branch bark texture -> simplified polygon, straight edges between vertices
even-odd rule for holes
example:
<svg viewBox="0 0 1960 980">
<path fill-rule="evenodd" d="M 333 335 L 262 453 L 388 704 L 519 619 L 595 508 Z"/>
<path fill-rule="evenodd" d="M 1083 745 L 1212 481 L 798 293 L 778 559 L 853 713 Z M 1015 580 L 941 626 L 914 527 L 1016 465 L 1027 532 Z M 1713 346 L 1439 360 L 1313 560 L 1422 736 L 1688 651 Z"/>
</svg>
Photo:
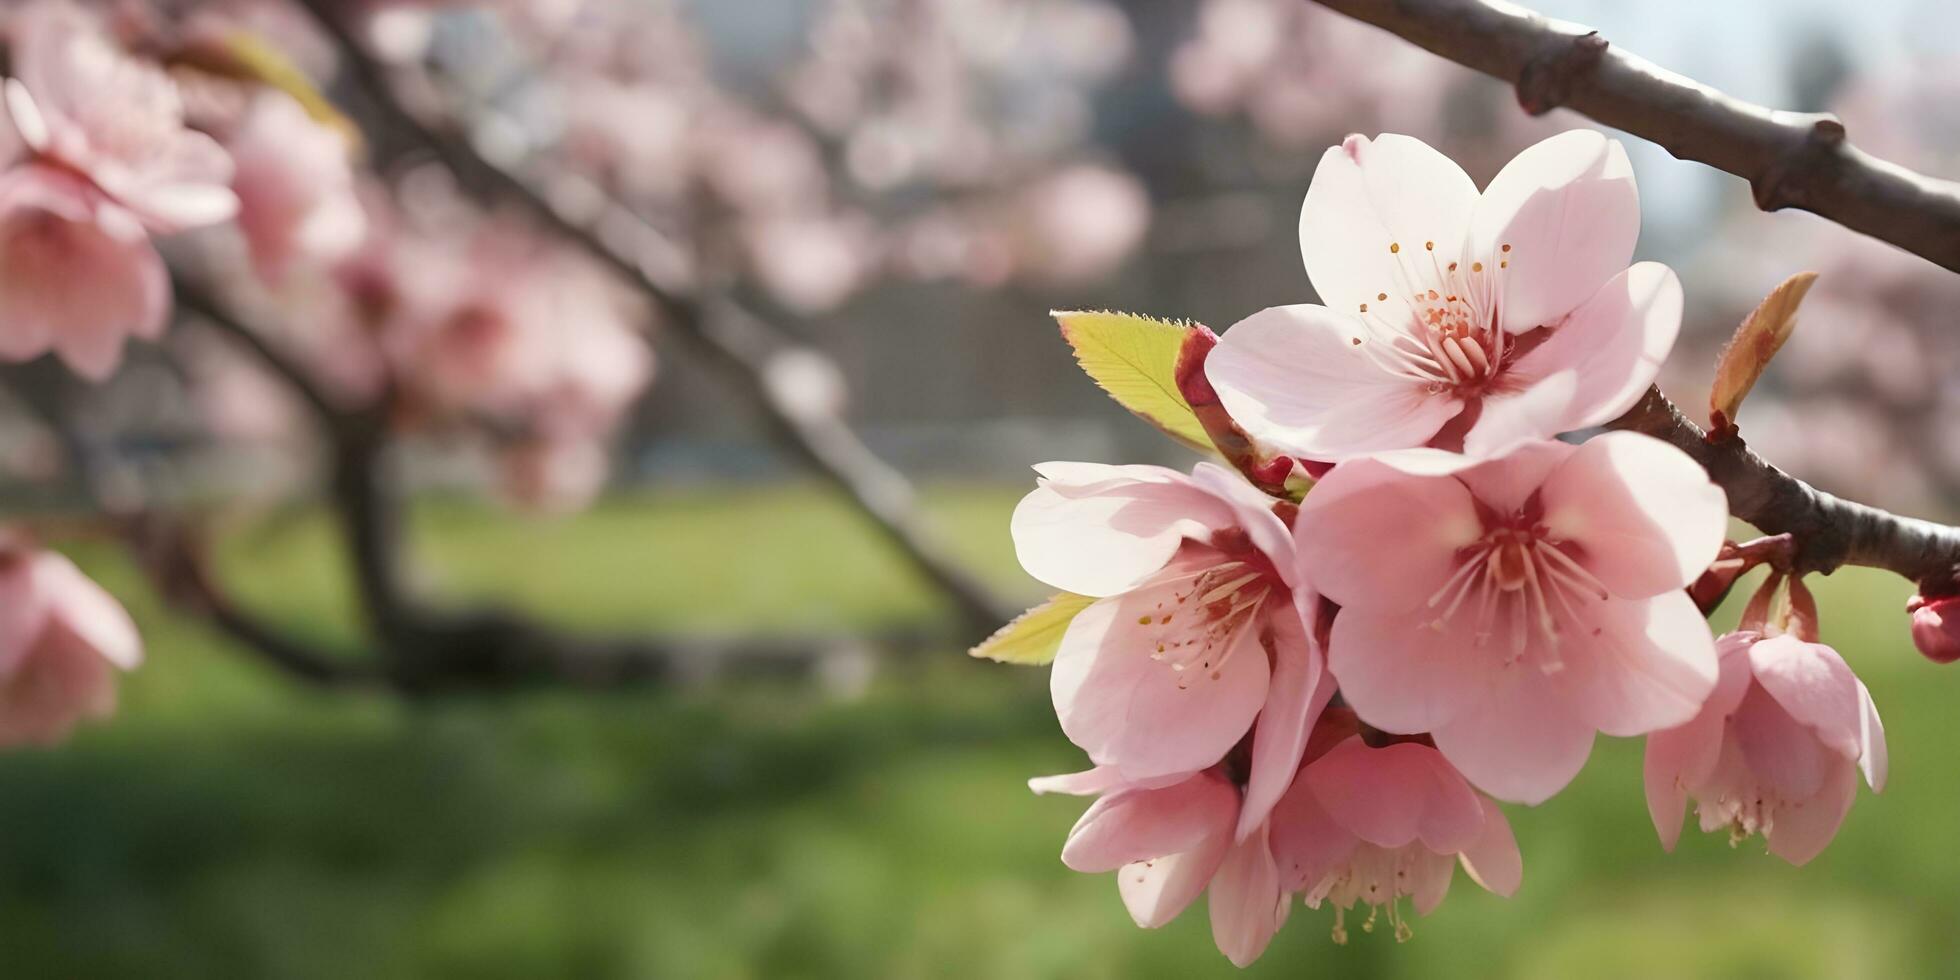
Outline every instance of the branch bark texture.
<svg viewBox="0 0 1960 980">
<path fill-rule="evenodd" d="M 1844 124 L 1834 116 L 1773 110 L 1731 97 L 1610 45 L 1598 32 L 1495 0 L 1312 0 L 1322 6 L 1386 30 L 1447 59 L 1513 85 L 1523 108 L 1534 116 L 1562 106 L 1663 146 L 1678 158 L 1700 162 L 1749 181 L 1757 206 L 1766 211 L 1797 207 L 1960 272 L 1960 183 L 1922 175 L 1864 152 L 1848 141 Z"/>
</svg>

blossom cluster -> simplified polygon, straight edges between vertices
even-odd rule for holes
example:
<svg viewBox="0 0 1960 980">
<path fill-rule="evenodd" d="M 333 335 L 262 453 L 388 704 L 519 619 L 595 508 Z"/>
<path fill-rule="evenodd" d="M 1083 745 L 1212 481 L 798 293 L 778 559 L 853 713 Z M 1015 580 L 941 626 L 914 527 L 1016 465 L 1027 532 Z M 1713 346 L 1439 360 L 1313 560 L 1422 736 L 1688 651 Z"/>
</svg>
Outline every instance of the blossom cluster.
<svg viewBox="0 0 1960 980">
<path fill-rule="evenodd" d="M 126 16 L 105 20 L 70 0 L 32 0 L 1 19 L 11 59 L 0 146 L 0 360 L 25 361 L 50 352 L 87 380 L 102 381 L 119 370 L 128 338 L 159 341 L 171 314 L 173 285 L 156 240 L 183 237 L 171 247 L 209 267 L 246 270 L 222 283 L 226 305 L 255 309 L 254 327 L 351 411 L 389 397 L 398 428 L 424 433 L 488 432 L 501 490 L 520 503 L 556 510 L 585 503 L 597 492 L 607 470 L 606 441 L 651 379 L 652 357 L 636 321 L 644 318 L 598 272 L 540 244 L 527 229 L 426 200 L 442 194 L 394 187 L 358 166 L 363 148 L 349 123 L 253 29 L 250 13 L 206 9 L 180 18 Z M 179 347 L 215 431 L 266 431 L 283 403 L 240 360 L 192 343 Z"/>
<path fill-rule="evenodd" d="M 1351 137 L 1325 152 L 1306 195 L 1299 228 L 1308 275 L 1323 304 L 1263 309 L 1223 333 L 1138 320 L 1175 344 L 1175 402 L 1142 404 L 1099 374 L 1117 398 L 1176 434 L 1200 430 L 1232 467 L 1200 462 L 1189 474 L 1159 467 L 1047 462 L 1011 521 L 1015 547 L 1027 572 L 1064 593 L 975 651 L 1023 661 L 1035 629 L 1053 634 L 1051 693 L 1062 730 L 1094 767 L 1032 782 L 1034 790 L 1099 796 L 1071 832 L 1061 857 L 1074 870 L 1116 871 L 1120 894 L 1139 926 L 1161 926 L 1205 893 L 1217 946 L 1241 967 L 1260 956 L 1297 899 L 1333 908 L 1337 942 L 1356 904 L 1406 938 L 1409 908 L 1425 915 L 1442 900 L 1458 864 L 1482 888 L 1507 896 L 1521 884 L 1521 855 L 1499 801 L 1536 806 L 1560 792 L 1583 767 L 1598 735 L 1647 738 L 1646 787 L 1656 831 L 1671 849 L 1689 798 L 1704 829 L 1763 835 L 1771 852 L 1799 865 L 1818 854 L 1844 820 L 1860 773 L 1875 791 L 1886 779 L 1884 734 L 1866 687 L 1817 635 L 1814 604 L 1799 580 L 1774 571 L 1736 633 L 1716 639 L 1689 587 L 1720 562 L 1734 580 L 1726 495 L 1685 452 L 1644 434 L 1597 431 L 1644 395 L 1679 332 L 1684 294 L 1670 268 L 1632 260 L 1641 211 L 1632 172 L 1617 141 L 1575 129 L 1525 149 L 1481 191 L 1452 161 L 1409 136 Z"/>
</svg>

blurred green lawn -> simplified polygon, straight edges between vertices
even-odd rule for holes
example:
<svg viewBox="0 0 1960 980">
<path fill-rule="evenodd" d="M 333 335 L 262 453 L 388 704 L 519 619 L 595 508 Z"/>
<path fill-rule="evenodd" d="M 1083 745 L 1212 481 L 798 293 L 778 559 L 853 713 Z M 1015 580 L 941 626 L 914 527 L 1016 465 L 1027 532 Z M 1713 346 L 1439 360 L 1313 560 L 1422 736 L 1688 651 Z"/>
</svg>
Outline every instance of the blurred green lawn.
<svg viewBox="0 0 1960 980">
<path fill-rule="evenodd" d="M 1083 802 L 1026 794 L 1025 777 L 1079 766 L 1049 714 L 1043 672 L 971 662 L 958 651 L 883 674 L 866 697 L 848 702 L 785 686 L 737 691 L 468 699 L 423 705 L 306 691 L 265 673 L 198 626 L 167 617 L 115 553 L 78 544 L 73 552 L 131 604 L 151 645 L 151 663 L 126 683 L 123 714 L 57 751 L 0 756 L 0 978 L 44 978 L 1183 977 L 1234 973 L 1212 947 L 1202 904 L 1158 933 L 1133 928 L 1109 878 L 1072 875 L 1055 857 Z M 1675 856 L 1661 853 L 1643 808 L 1637 742 L 1605 739 L 1571 790 L 1538 809 L 1509 808 L 1527 861 L 1524 889 L 1506 902 L 1458 877 L 1454 896 L 1402 946 L 1381 932 L 1331 946 L 1327 913 L 1301 909 L 1251 975 L 1298 977 L 1904 977 L 1960 973 L 1960 766 L 1960 673 L 1924 663 L 1905 641 L 1902 581 L 1851 570 L 1823 583 L 1825 631 L 1868 680 L 1886 720 L 1892 748 L 1892 789 L 1860 800 L 1835 845 L 1805 870 L 1691 830 Z M 461 504 L 424 506 L 417 541 L 436 588 L 449 595 L 498 595 L 578 624 L 675 630 L 824 631 L 869 628 L 934 612 L 899 563 L 841 509 L 814 490 L 677 493 L 618 499 L 569 522 L 531 522 Z M 323 642 L 351 640 L 348 597 L 323 523 L 306 515 L 259 523 L 229 538 L 223 559 L 242 594 Z M 935 493 L 938 524 L 1010 589 L 1034 594 L 1013 567 L 1005 528 L 1014 490 Z"/>
</svg>

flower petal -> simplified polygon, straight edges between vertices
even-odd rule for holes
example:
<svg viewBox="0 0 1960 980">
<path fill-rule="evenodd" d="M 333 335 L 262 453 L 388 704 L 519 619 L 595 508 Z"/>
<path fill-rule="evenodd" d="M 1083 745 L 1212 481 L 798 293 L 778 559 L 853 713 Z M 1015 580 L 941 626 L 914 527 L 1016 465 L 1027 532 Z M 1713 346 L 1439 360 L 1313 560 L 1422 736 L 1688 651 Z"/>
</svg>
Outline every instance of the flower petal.
<svg viewBox="0 0 1960 980">
<path fill-rule="evenodd" d="M 1250 768 L 1235 838 L 1242 841 L 1264 822 L 1297 774 L 1312 729 L 1334 692 L 1336 684 L 1327 672 L 1324 655 L 1311 640 L 1296 610 L 1290 604 L 1272 610 L 1268 632 L 1273 666 L 1266 701 L 1257 721 L 1252 745 Z"/>
<path fill-rule="evenodd" d="M 1099 765 L 1116 765 L 1132 781 L 1201 770 L 1216 762 L 1245 735 L 1266 697 L 1269 667 L 1256 630 L 1244 625 L 1219 639 L 1209 668 L 1195 664 L 1184 672 L 1153 656 L 1158 647 L 1199 635 L 1203 627 L 1196 623 L 1172 633 L 1159 622 L 1139 623 L 1145 616 L 1154 620 L 1166 605 L 1174 608 L 1177 580 L 1170 578 L 1118 597 L 1100 600 L 1078 614 L 1065 633 L 1051 672 L 1051 693 L 1063 731 Z"/>
<path fill-rule="evenodd" d="M 1432 255 L 1423 244 L 1434 242 L 1433 258 L 1444 265 L 1458 258 L 1479 197 L 1475 185 L 1454 162 L 1416 138 L 1385 133 L 1372 141 L 1356 134 L 1324 152 L 1301 208 L 1300 231 L 1303 259 L 1315 291 L 1326 305 L 1347 311 L 1383 292 L 1398 292 L 1395 285 L 1408 279 L 1397 271 L 1401 261 L 1427 261 Z M 1392 243 L 1402 250 L 1391 254 Z"/>
<path fill-rule="evenodd" d="M 1247 967 L 1261 956 L 1288 915 L 1291 904 L 1279 888 L 1279 872 L 1270 850 L 1267 830 L 1262 826 L 1254 835 L 1231 846 L 1211 883 L 1208 900 L 1213 937 L 1218 947 L 1236 967 Z"/>
<path fill-rule="evenodd" d="M 1607 735 L 1634 736 L 1684 724 L 1696 717 L 1714 689 L 1719 672 L 1719 661 L 1706 619 L 1685 592 L 1678 590 L 1641 600 L 1578 598 L 1571 603 L 1577 619 L 1566 621 L 1561 646 L 1563 669 L 1548 679 L 1551 686 L 1565 693 L 1570 711 Z"/>
<path fill-rule="evenodd" d="M 1056 588 L 1098 597 L 1121 593 L 1161 570 L 1187 538 L 1209 539 L 1211 531 L 1234 524 L 1233 510 L 1174 470 L 1152 466 L 1111 466 L 1089 463 L 1046 463 L 1036 466 L 1042 484 L 1022 500 L 1012 516 L 1011 530 L 1020 562 L 1031 575 Z"/>
<path fill-rule="evenodd" d="M 1366 459 L 1342 463 L 1326 475 L 1306 498 L 1293 526 L 1303 580 L 1348 611 L 1409 613 L 1422 607 L 1458 566 L 1457 550 L 1478 540 L 1483 530 L 1472 496 L 1454 476 L 1414 477 L 1380 460 Z"/>
<path fill-rule="evenodd" d="M 1374 349 L 1384 343 L 1357 318 L 1317 305 L 1267 307 L 1229 328 L 1205 361 L 1206 376 L 1231 418 L 1258 442 L 1289 454 L 1320 460 L 1337 460 L 1367 453 L 1422 445 L 1463 409 L 1462 401 L 1447 393 L 1430 394 L 1426 381 L 1386 369 Z"/>
<path fill-rule="evenodd" d="M 1196 849 L 1143 862 L 1128 863 L 1117 871 L 1119 893 L 1136 924 L 1141 928 L 1154 929 L 1171 922 L 1200 895 L 1214 878 L 1232 842 L 1230 834 L 1222 833 L 1207 838 Z"/>
<path fill-rule="evenodd" d="M 1542 685 L 1535 668 L 1523 665 L 1500 691 L 1457 713 L 1449 722 L 1431 732 L 1437 747 L 1454 766 L 1479 789 L 1502 800 L 1536 806 L 1565 787 L 1583 766 L 1591 751 L 1595 730 L 1567 710 L 1562 699 Z"/>
<path fill-rule="evenodd" d="M 125 671 L 141 665 L 143 657 L 142 641 L 133 621 L 121 603 L 83 573 L 66 557 L 54 552 L 43 552 L 34 559 L 34 571 L 41 594 L 48 605 L 50 618 L 91 651 Z"/>
<path fill-rule="evenodd" d="M 1346 862 L 1361 840 L 1329 814 L 1305 779 L 1295 779 L 1276 805 L 1270 822 L 1273 859 L 1280 869 L 1280 887 L 1289 892 L 1306 892 Z"/>
<path fill-rule="evenodd" d="M 1522 883 L 1522 860 L 1512 829 L 1500 807 L 1493 800 L 1479 797 L 1484 816 L 1481 831 L 1475 841 L 1461 852 L 1460 858 L 1464 869 L 1475 882 L 1488 891 L 1509 898 Z"/>
<path fill-rule="evenodd" d="M 1190 478 L 1193 484 L 1209 493 L 1230 508 L 1236 526 L 1245 532 L 1255 546 L 1269 558 L 1289 586 L 1293 585 L 1297 572 L 1292 532 L 1273 510 L 1277 501 L 1253 486 L 1240 474 L 1209 462 L 1199 462 L 1194 466 Z"/>
<path fill-rule="evenodd" d="M 1826 745 L 1847 758 L 1857 760 L 1875 791 L 1884 785 L 1887 757 L 1883 728 L 1866 687 L 1837 652 L 1824 644 L 1806 643 L 1791 635 L 1768 638 L 1750 647 L 1749 658 L 1756 680 L 1797 721 L 1813 729 Z"/>
<path fill-rule="evenodd" d="M 1383 615 L 1348 606 L 1335 617 L 1329 642 L 1329 667 L 1345 700 L 1365 723 L 1392 733 L 1413 734 L 1433 730 L 1467 711 L 1500 682 L 1501 673 L 1489 648 L 1480 644 L 1464 629 L 1446 625 L 1439 627 L 1404 613 Z"/>
<path fill-rule="evenodd" d="M 1338 745 L 1301 774 L 1323 807 L 1341 825 L 1364 841 L 1390 850 L 1420 841 L 1429 851 L 1453 854 L 1473 844 L 1482 828 L 1483 816 L 1478 796 L 1436 749 L 1417 743 L 1397 743 L 1373 749 L 1357 736 Z"/>
<path fill-rule="evenodd" d="M 1485 397 L 1477 421 L 1464 438 L 1464 452 L 1482 456 L 1495 455 L 1514 443 L 1602 425 L 1624 413 L 1642 397 L 1671 350 L 1680 328 L 1683 304 L 1680 281 L 1668 267 L 1647 261 L 1622 271 L 1579 307 L 1539 345 L 1506 369 L 1506 380 L 1521 387 L 1512 394 L 1494 393 Z"/>
<path fill-rule="evenodd" d="M 1639 200 L 1631 166 L 1620 143 L 1591 130 L 1573 130 L 1549 138 L 1523 151 L 1500 171 L 1478 201 L 1471 220 L 1466 252 L 1474 256 L 1502 255 L 1509 265 L 1504 283 L 1502 312 L 1504 329 L 1514 333 L 1556 323 L 1630 262 L 1640 228 Z"/>
<path fill-rule="evenodd" d="M 1798 867 L 1808 863 L 1828 845 L 1841 826 L 1855 797 L 1857 774 L 1849 760 L 1838 758 L 1825 775 L 1818 795 L 1797 804 L 1786 804 L 1777 811 L 1774 825 L 1766 832 L 1769 852 Z"/>
<path fill-rule="evenodd" d="M 1227 835 L 1236 814 L 1238 795 L 1235 787 L 1218 774 L 1207 772 L 1163 788 L 1122 790 L 1097 799 L 1074 825 L 1062 852 L 1062 860 L 1070 869 L 1090 873 L 1110 871 L 1131 863 L 1194 850 L 1209 838 Z"/>
<path fill-rule="evenodd" d="M 1638 433 L 1612 432 L 1588 441 L 1546 479 L 1542 492 L 1544 521 L 1553 538 L 1577 544 L 1583 550 L 1575 558 L 1616 596 L 1637 599 L 1680 589 L 1695 580 L 1717 556 L 1728 529 L 1727 496 L 1688 455 L 1661 441 Z"/>
</svg>

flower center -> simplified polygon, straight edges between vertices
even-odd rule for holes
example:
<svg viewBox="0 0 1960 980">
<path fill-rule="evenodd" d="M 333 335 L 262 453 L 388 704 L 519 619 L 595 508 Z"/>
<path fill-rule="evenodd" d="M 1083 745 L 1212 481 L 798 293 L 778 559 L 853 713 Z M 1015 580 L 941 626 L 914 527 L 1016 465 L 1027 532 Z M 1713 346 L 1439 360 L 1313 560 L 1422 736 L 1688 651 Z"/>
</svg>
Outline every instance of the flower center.
<svg viewBox="0 0 1960 980">
<path fill-rule="evenodd" d="M 1218 560 L 1195 565 L 1186 576 L 1170 581 L 1171 595 L 1138 620 L 1139 625 L 1153 628 L 1152 658 L 1168 664 L 1180 674 L 1179 687 L 1188 686 L 1188 675 L 1219 679 L 1223 665 L 1236 651 L 1238 632 L 1252 624 L 1268 598 L 1286 587 L 1269 559 L 1253 545 L 1243 531 L 1230 529 L 1215 534 L 1207 551 Z"/>
<path fill-rule="evenodd" d="M 1427 625 L 1439 631 L 1459 613 L 1474 608 L 1472 634 L 1479 648 L 1499 636 L 1508 643 L 1507 666 L 1532 652 L 1540 670 L 1553 674 L 1564 667 L 1558 648 L 1566 625 L 1583 621 L 1577 610 L 1587 599 L 1604 600 L 1609 596 L 1603 584 L 1566 551 L 1567 545 L 1550 537 L 1546 526 L 1520 517 L 1488 528 L 1483 538 L 1459 551 L 1457 569 L 1427 601 L 1427 608 L 1438 611 Z"/>
<path fill-rule="evenodd" d="M 1394 258 L 1394 282 L 1376 296 L 1375 303 L 1359 303 L 1360 321 L 1367 329 L 1349 340 L 1385 370 L 1423 383 L 1431 394 L 1453 391 L 1466 397 L 1483 393 L 1513 353 L 1514 339 L 1502 329 L 1500 316 L 1511 245 L 1502 245 L 1493 260 L 1440 261 L 1436 258 L 1434 241 L 1422 243 L 1423 258 L 1414 258 L 1397 242 L 1388 246 Z"/>
<path fill-rule="evenodd" d="M 1434 869 L 1425 869 L 1419 844 L 1390 849 L 1363 842 L 1357 844 L 1347 862 L 1307 890 L 1305 901 L 1311 907 L 1318 908 L 1323 901 L 1333 905 L 1336 914 L 1331 937 L 1336 944 L 1345 944 L 1349 937 L 1346 925 L 1346 912 L 1359 902 L 1368 907 L 1368 915 L 1360 925 L 1362 931 L 1372 933 L 1378 919 L 1384 912 L 1398 942 L 1407 941 L 1413 933 L 1400 907 L 1400 899 L 1415 893 L 1426 873 L 1434 874 Z M 1453 865 L 1445 863 L 1443 874 L 1453 872 Z"/>
</svg>

